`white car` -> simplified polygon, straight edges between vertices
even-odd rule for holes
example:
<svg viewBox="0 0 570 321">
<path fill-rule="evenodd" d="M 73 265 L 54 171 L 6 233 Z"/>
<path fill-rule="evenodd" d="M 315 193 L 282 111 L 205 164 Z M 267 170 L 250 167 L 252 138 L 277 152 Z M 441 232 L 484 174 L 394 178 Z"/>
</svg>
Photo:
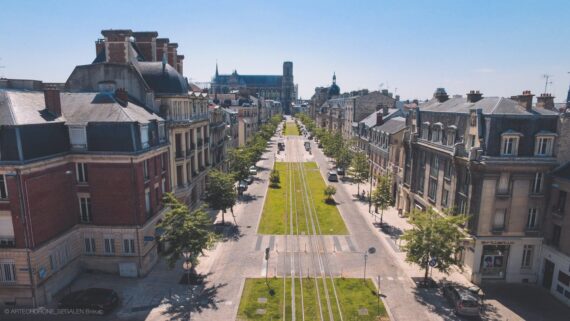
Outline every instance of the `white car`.
<svg viewBox="0 0 570 321">
<path fill-rule="evenodd" d="M 257 168 L 255 166 L 251 166 L 249 169 L 250 176 L 251 175 L 257 175 Z"/>
</svg>

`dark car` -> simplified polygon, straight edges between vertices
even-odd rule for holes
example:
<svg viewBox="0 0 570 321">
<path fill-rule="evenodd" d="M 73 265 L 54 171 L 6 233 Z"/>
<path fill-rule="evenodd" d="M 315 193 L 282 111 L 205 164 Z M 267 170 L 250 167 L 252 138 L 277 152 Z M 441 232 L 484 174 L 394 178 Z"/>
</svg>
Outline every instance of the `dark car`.
<svg viewBox="0 0 570 321">
<path fill-rule="evenodd" d="M 457 285 L 451 284 L 443 284 L 442 290 L 444 295 L 452 305 L 455 313 L 459 315 L 470 316 L 479 316 L 480 312 L 480 299 L 471 291 L 467 289 Z"/>
<path fill-rule="evenodd" d="M 248 189 L 248 185 L 246 181 L 243 180 L 239 182 L 238 186 L 238 190 L 245 191 Z"/>
<path fill-rule="evenodd" d="M 345 169 L 342 167 L 337 167 L 336 172 L 337 170 L 338 175 L 340 175 L 344 176 L 345 174 Z"/>
<path fill-rule="evenodd" d="M 251 185 L 253 182 L 254 181 L 253 176 L 249 175 L 251 176 L 248 176 L 245 180 L 245 182 L 249 185 Z"/>
<path fill-rule="evenodd" d="M 74 309 L 86 309 L 93 310 L 93 314 L 98 314 L 98 310 L 104 314 L 107 314 L 119 305 L 119 296 L 114 290 L 102 288 L 87 288 L 89 289 L 80 290 L 69 294 L 62 298 L 58 306 L 59 308 Z"/>
<path fill-rule="evenodd" d="M 333 182 L 338 182 L 338 176 L 336 172 L 334 171 L 329 171 L 327 175 L 327 177 L 328 181 Z"/>
</svg>

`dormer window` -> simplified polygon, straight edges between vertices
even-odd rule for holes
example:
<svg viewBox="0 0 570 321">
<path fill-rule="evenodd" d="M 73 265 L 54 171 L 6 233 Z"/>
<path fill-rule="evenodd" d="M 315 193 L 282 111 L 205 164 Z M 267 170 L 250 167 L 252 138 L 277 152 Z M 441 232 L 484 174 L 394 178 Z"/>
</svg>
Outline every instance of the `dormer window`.
<svg viewBox="0 0 570 321">
<path fill-rule="evenodd" d="M 166 137 L 165 122 L 159 122 L 158 124 L 158 128 L 159 140 L 161 143 L 166 141 Z"/>
<path fill-rule="evenodd" d="M 430 123 L 428 122 L 424 122 L 422 128 L 422 134 L 421 138 L 426 139 L 424 140 L 429 140 L 429 129 Z"/>
<path fill-rule="evenodd" d="M 548 156 L 552 156 L 553 151 L 554 139 L 556 134 L 552 133 L 545 132 L 541 132 L 536 135 L 535 144 L 535 153 L 534 151 L 535 156 L 541 156 L 543 157 Z"/>
<path fill-rule="evenodd" d="M 453 146 L 455 143 L 455 139 L 457 128 L 455 125 L 450 125 L 452 126 L 447 127 L 446 144 L 446 145 L 451 146 Z"/>
<path fill-rule="evenodd" d="M 84 125 L 71 125 L 73 126 L 69 126 L 69 133 L 71 148 L 74 150 L 85 150 L 87 149 L 87 145 L 86 126 Z"/>
<path fill-rule="evenodd" d="M 441 132 L 442 126 L 442 124 L 438 122 L 433 125 L 432 136 L 432 141 L 435 142 L 441 142 L 442 136 Z"/>
<path fill-rule="evenodd" d="M 140 129 L 141 145 L 143 149 L 145 149 L 149 147 L 149 137 L 148 124 L 140 124 Z"/>
<path fill-rule="evenodd" d="M 518 154 L 518 147 L 520 138 L 522 134 L 512 131 L 508 131 L 502 134 L 501 147 L 501 156 L 517 156 Z"/>
</svg>

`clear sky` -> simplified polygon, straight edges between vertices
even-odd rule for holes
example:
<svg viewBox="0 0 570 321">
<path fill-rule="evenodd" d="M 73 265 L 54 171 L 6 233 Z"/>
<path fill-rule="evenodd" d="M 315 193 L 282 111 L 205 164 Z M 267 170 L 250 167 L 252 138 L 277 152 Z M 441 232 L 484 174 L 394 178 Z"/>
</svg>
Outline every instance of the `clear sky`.
<svg viewBox="0 0 570 321">
<path fill-rule="evenodd" d="M 557 102 L 565 99 L 570 79 L 570 0 L 436 0 L 398 1 L 374 0 L 330 1 L 314 0 L 282 0 L 136 1 L 96 1 L 58 0 L 48 1 L 2 0 L 0 10 L 0 66 L 0 75 L 11 78 L 24 78 L 60 82 L 65 81 L 75 65 L 90 63 L 95 57 L 94 41 L 101 36 L 101 29 L 130 29 L 138 31 L 158 31 L 159 35 L 179 44 L 179 53 L 186 55 L 184 73 L 193 81 L 209 81 L 214 72 L 217 59 L 221 73 L 229 73 L 235 69 L 241 74 L 281 74 L 284 60 L 294 61 L 294 81 L 299 84 L 301 98 L 309 98 L 316 86 L 329 85 L 334 71 L 342 91 L 366 88 L 376 90 L 382 86 L 398 93 L 404 98 L 430 98 L 436 87 L 445 87 L 449 94 L 464 94 L 471 89 L 481 90 L 486 96 L 511 96 L 528 89 L 536 94 L 544 91 L 543 73 L 553 75 L 548 91 L 557 96 Z"/>
</svg>

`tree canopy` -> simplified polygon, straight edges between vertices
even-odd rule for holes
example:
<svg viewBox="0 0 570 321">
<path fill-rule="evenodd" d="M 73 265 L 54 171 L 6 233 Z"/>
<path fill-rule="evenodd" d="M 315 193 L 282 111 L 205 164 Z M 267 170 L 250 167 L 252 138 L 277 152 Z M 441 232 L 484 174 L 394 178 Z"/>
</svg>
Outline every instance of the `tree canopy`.
<svg viewBox="0 0 570 321">
<path fill-rule="evenodd" d="M 387 209 L 391 204 L 393 202 L 392 197 L 392 186 L 391 177 L 389 173 L 382 175 L 378 176 L 377 184 L 375 189 L 372 195 L 372 201 L 376 208 L 380 208 L 382 212 L 381 213 L 381 224 L 383 220 L 383 211 Z"/>
<path fill-rule="evenodd" d="M 358 185 L 358 193 L 360 192 L 359 185 L 364 182 L 369 178 L 369 164 L 368 159 L 365 153 L 361 152 L 357 152 L 353 157 L 351 162 L 352 170 L 352 175 L 354 180 Z"/>
<path fill-rule="evenodd" d="M 225 214 L 228 209 L 232 209 L 236 202 L 236 192 L 234 186 L 234 179 L 232 175 L 214 169 L 209 172 L 208 175 L 206 195 L 206 201 L 211 209 L 222 211 L 222 224 L 225 224 Z"/>
</svg>

